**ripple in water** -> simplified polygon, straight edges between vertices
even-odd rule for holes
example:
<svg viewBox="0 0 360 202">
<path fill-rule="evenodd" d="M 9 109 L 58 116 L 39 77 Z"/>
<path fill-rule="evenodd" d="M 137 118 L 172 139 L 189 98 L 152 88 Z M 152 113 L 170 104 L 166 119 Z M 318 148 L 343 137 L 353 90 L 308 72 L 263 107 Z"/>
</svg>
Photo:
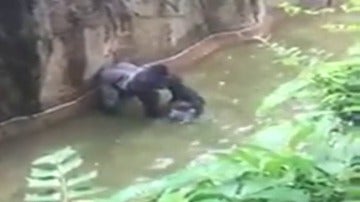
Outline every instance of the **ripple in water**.
<svg viewBox="0 0 360 202">
<path fill-rule="evenodd" d="M 155 159 L 154 163 L 148 168 L 151 170 L 162 170 L 166 169 L 170 166 L 175 162 L 173 158 L 159 158 Z"/>
</svg>

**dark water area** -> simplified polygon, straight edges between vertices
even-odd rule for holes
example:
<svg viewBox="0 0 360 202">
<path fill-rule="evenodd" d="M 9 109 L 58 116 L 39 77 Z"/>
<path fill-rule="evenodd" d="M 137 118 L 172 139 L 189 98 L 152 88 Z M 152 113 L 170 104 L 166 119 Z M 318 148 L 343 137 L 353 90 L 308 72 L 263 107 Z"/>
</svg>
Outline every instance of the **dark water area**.
<svg viewBox="0 0 360 202">
<path fill-rule="evenodd" d="M 215 149 L 228 148 L 256 129 L 256 121 L 254 114 L 262 99 L 279 85 L 295 76 L 298 70 L 272 63 L 273 54 L 255 44 L 245 44 L 229 48 L 214 54 L 195 66 L 183 76 L 185 81 L 204 96 L 207 102 L 206 113 L 196 124 L 188 125 L 182 125 L 170 124 L 161 120 L 148 120 L 143 118 L 138 103 L 129 104 L 125 115 L 117 117 L 108 117 L 96 111 L 91 111 L 83 115 L 51 128 L 39 134 L 26 134 L 21 137 L 15 138 L 0 144 L 0 201 L 17 202 L 21 200 L 26 183 L 24 178 L 28 174 L 31 161 L 47 152 L 57 150 L 69 145 L 78 150 L 85 159 L 86 167 L 94 168 L 99 171 L 99 184 L 115 189 L 127 186 L 135 182 L 162 176 L 182 167 L 198 156 Z M 320 29 L 320 25 L 333 18 L 327 17 L 301 17 L 290 19 L 282 24 L 273 34 L 273 41 L 284 42 L 289 45 L 295 45 L 305 48 L 315 47 L 323 48 L 334 53 L 341 54 L 353 40 L 353 36 L 342 34 L 332 34 Z"/>
</svg>

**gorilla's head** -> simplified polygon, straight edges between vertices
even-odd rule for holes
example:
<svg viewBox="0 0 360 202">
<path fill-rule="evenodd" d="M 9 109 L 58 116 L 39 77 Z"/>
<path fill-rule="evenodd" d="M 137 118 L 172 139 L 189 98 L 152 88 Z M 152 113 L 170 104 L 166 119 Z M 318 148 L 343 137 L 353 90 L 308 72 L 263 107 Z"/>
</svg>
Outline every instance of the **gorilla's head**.
<svg viewBox="0 0 360 202">
<path fill-rule="evenodd" d="M 168 69 L 168 67 L 162 64 L 157 64 L 149 67 L 149 72 L 150 72 L 154 73 L 158 75 L 167 76 L 169 74 Z"/>
<path fill-rule="evenodd" d="M 165 88 L 168 84 L 168 75 L 169 75 L 167 66 L 161 64 L 157 64 L 157 65 L 150 66 L 140 73 L 139 74 L 137 78 L 138 82 L 144 84 L 143 89 L 147 88 L 148 89 L 161 89 Z"/>
<path fill-rule="evenodd" d="M 166 88 L 169 82 L 168 81 L 168 75 L 169 75 L 167 66 L 161 64 L 157 64 L 152 66 L 144 68 L 140 73 L 139 72 L 131 83 L 130 82 L 129 88 L 133 91 L 150 91 L 155 90 L 162 89 Z"/>
<path fill-rule="evenodd" d="M 175 122 L 179 122 L 183 124 L 187 123 L 191 123 L 197 116 L 196 109 L 191 103 L 184 101 L 177 101 L 172 103 L 169 110 L 168 115 L 167 115 L 169 120 Z"/>
</svg>

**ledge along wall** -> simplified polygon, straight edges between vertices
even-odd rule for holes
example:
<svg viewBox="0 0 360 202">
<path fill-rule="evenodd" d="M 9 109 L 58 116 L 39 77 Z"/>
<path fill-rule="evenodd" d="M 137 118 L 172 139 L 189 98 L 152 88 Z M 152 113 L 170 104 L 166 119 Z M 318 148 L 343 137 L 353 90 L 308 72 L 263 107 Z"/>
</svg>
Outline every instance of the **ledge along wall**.
<svg viewBox="0 0 360 202">
<path fill-rule="evenodd" d="M 155 61 L 147 64 L 148 65 L 159 63 L 163 63 L 169 66 L 171 71 L 177 73 L 185 70 L 185 68 L 195 64 L 207 56 L 225 47 L 233 45 L 239 45 L 240 43 L 258 41 L 252 36 L 262 36 L 270 32 L 274 19 L 273 17 L 267 16 L 262 21 L 249 27 L 235 31 L 223 32 L 210 35 L 202 40 L 187 48 L 177 54 L 170 57 Z M 10 137 L 18 136 L 18 135 L 38 132 L 60 122 L 85 112 L 94 106 L 95 102 L 96 89 L 93 89 L 86 92 L 74 100 L 48 109 L 39 113 L 27 116 L 16 117 L 0 123 L 0 142 Z"/>
</svg>

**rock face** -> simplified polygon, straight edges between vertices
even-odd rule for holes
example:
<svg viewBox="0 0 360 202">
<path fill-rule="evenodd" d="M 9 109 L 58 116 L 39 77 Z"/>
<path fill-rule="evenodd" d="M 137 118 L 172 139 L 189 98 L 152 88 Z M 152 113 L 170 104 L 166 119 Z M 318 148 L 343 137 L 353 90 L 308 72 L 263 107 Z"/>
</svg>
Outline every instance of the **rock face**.
<svg viewBox="0 0 360 202">
<path fill-rule="evenodd" d="M 33 5 L 31 0 L 26 1 L 14 0 L 2 0 L 0 8 L 0 92 L 0 121 L 11 117 L 34 113 L 40 109 L 40 100 L 38 98 L 40 94 L 40 80 L 39 80 L 41 72 L 38 54 L 36 51 L 36 46 L 37 40 L 35 32 L 34 22 L 32 20 L 32 13 Z"/>
<path fill-rule="evenodd" d="M 125 0 L 8 0 L 2 0 L 0 5 L 0 121 L 16 116 L 30 114 L 67 101 L 76 97 L 83 91 L 85 84 L 105 61 L 114 59 L 121 60 L 128 59 L 134 62 L 142 63 L 168 56 L 177 52 L 211 33 L 235 29 L 250 25 L 261 18 L 265 10 L 261 0 Z"/>
</svg>

